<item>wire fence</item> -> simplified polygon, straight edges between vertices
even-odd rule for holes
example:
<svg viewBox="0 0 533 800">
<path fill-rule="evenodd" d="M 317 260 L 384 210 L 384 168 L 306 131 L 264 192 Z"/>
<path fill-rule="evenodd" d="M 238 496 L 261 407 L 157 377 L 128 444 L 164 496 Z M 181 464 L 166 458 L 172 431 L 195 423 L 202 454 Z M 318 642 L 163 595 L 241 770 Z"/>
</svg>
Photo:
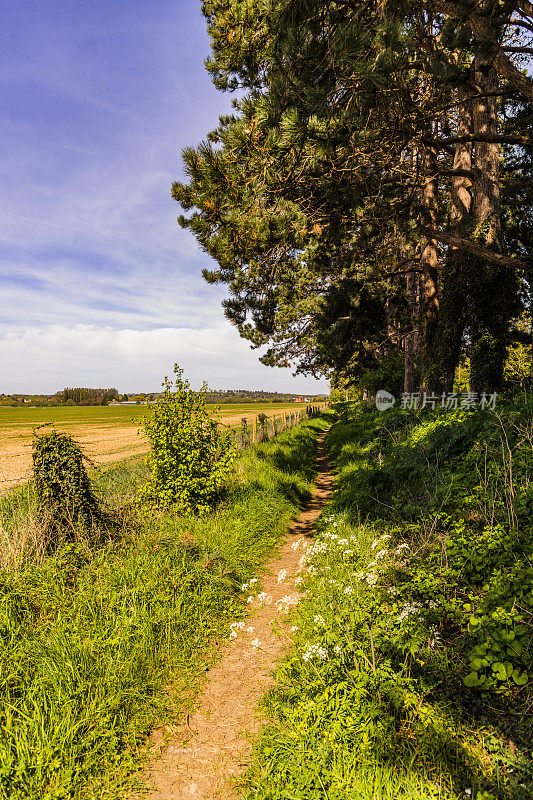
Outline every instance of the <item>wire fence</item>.
<svg viewBox="0 0 533 800">
<path fill-rule="evenodd" d="M 224 426 L 233 432 L 235 445 L 240 451 L 255 444 L 268 441 L 281 433 L 294 427 L 305 419 L 318 416 L 325 407 L 325 403 L 320 405 L 311 405 L 293 411 L 270 415 L 260 413 L 252 418 L 242 417 L 240 425 L 230 425 Z"/>
<path fill-rule="evenodd" d="M 294 427 L 303 421 L 317 416 L 329 406 L 326 402 L 316 405 L 311 405 L 292 411 L 269 415 L 260 413 L 251 418 L 242 416 L 240 424 L 227 425 L 221 422 L 222 426 L 227 428 L 233 434 L 235 447 L 240 451 L 256 444 L 271 440 L 281 433 Z M 10 491 L 31 481 L 33 477 L 33 472 L 29 472 L 22 476 L 9 478 L 0 478 L 0 497 L 6 494 Z M 135 458 L 146 453 L 125 455 L 113 461 L 107 461 L 97 464 L 92 459 L 88 459 L 93 467 L 99 470 L 119 464 L 130 458 Z"/>
</svg>

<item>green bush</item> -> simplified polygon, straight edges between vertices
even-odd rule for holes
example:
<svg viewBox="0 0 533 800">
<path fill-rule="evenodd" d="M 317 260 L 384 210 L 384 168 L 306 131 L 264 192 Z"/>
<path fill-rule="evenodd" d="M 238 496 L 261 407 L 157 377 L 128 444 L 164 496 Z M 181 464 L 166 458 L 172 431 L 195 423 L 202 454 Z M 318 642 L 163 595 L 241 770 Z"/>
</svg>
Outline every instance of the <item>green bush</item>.
<svg viewBox="0 0 533 800">
<path fill-rule="evenodd" d="M 166 378 L 163 384 L 165 388 L 164 395 L 150 410 L 150 414 L 143 419 L 144 431 L 152 446 L 149 456 L 150 478 L 141 493 L 143 501 L 160 508 L 172 509 L 179 513 L 205 513 L 215 505 L 231 472 L 236 453 L 229 433 L 222 431 L 218 423 L 206 406 L 207 384 L 203 385 L 199 392 L 192 391 L 188 381 L 183 378 L 183 370 L 176 364 L 174 368 L 175 379 L 174 384 Z"/>
<path fill-rule="evenodd" d="M 37 502 L 37 514 L 42 525 L 49 544 L 64 540 L 76 541 L 83 534 L 94 529 L 102 520 L 104 516 L 92 491 L 84 462 L 84 456 L 78 444 L 69 435 L 53 431 L 42 435 L 35 434 L 32 454 L 35 491 Z"/>
</svg>

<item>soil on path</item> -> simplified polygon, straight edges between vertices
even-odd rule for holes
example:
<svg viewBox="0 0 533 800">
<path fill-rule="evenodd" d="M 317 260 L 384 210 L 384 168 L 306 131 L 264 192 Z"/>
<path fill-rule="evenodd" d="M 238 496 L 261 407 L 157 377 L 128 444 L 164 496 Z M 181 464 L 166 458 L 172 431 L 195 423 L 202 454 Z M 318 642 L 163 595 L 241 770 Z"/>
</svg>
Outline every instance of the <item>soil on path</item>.
<svg viewBox="0 0 533 800">
<path fill-rule="evenodd" d="M 205 686 L 197 702 L 197 709 L 152 764 L 146 776 L 150 789 L 149 800 L 230 800 L 238 796 L 235 789 L 235 778 L 245 770 L 251 749 L 249 738 L 257 733 L 264 721 L 258 718 L 257 708 L 261 698 L 272 684 L 271 671 L 291 643 L 291 634 L 284 620 L 284 610 L 295 604 L 301 596 L 294 581 L 298 578 L 299 562 L 305 550 L 305 540 L 312 536 L 315 523 L 331 492 L 333 478 L 329 470 L 324 448 L 324 434 L 318 444 L 318 476 L 312 499 L 291 526 L 278 557 L 267 565 L 261 588 L 266 598 L 261 602 L 253 586 L 250 591 L 254 596 L 246 626 L 227 647 L 220 661 L 207 673 Z"/>
</svg>

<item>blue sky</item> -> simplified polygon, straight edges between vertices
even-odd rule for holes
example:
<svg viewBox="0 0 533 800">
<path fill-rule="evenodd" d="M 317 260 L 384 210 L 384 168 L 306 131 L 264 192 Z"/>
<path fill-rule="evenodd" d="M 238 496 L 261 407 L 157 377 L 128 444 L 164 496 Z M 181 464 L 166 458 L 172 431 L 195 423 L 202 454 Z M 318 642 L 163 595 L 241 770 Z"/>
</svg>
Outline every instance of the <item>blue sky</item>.
<svg viewBox="0 0 533 800">
<path fill-rule="evenodd" d="M 0 392 L 52 392 L 65 385 L 114 386 L 123 391 L 156 389 L 177 360 L 195 386 L 205 378 L 212 387 L 244 387 L 301 392 L 325 391 L 326 382 L 292 376 L 290 371 L 265 367 L 224 318 L 220 305 L 225 288 L 206 285 L 200 271 L 210 263 L 190 233 L 177 226 L 178 205 L 170 198 L 170 183 L 181 176 L 180 150 L 185 146 L 198 143 L 230 107 L 230 97 L 215 90 L 202 63 L 209 49 L 199 0 L 3 0 L 0 12 L 0 312 Z"/>
</svg>

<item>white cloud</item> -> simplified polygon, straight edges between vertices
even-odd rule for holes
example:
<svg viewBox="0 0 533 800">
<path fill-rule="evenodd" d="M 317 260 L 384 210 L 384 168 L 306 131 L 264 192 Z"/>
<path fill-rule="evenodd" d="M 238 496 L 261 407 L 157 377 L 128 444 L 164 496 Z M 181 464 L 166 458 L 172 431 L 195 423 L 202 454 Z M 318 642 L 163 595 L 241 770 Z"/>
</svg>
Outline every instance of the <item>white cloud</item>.
<svg viewBox="0 0 533 800">
<path fill-rule="evenodd" d="M 0 109 L 0 178 L 4 190 L 0 198 L 0 391 L 51 392 L 65 385 L 115 385 L 122 390 L 155 390 L 177 360 L 195 385 L 207 378 L 211 386 L 283 389 L 298 392 L 315 387 L 315 381 L 292 377 L 290 371 L 266 368 L 224 318 L 220 304 L 226 289 L 204 284 L 200 269 L 213 263 L 200 249 L 193 236 L 176 225 L 180 207 L 170 197 L 171 181 L 180 178 L 180 148 L 198 143 L 230 107 L 230 98 L 214 90 L 202 64 L 209 45 L 197 0 L 178 0 L 178 4 L 158 4 L 150 18 L 134 4 L 103 5 L 91 16 L 66 3 L 52 19 L 50 13 L 26 14 L 24 4 L 15 7 L 23 22 L 15 25 L 0 84 L 6 100 Z"/>
<path fill-rule="evenodd" d="M 265 367 L 258 362 L 257 356 L 225 320 L 215 326 L 203 329 L 179 328 L 157 328 L 149 330 L 119 329 L 94 325 L 50 325 L 44 328 L 29 328 L 23 331 L 9 332 L 0 337 L 0 362 L 2 366 L 2 388 L 4 392 L 51 393 L 65 386 L 114 386 L 121 391 L 158 391 L 164 375 L 171 375 L 174 362 L 179 363 L 193 386 L 198 388 L 205 378 L 212 388 L 261 388 L 270 390 L 317 393 L 327 391 L 327 383 L 303 377 L 293 378 L 289 370 Z"/>
</svg>

